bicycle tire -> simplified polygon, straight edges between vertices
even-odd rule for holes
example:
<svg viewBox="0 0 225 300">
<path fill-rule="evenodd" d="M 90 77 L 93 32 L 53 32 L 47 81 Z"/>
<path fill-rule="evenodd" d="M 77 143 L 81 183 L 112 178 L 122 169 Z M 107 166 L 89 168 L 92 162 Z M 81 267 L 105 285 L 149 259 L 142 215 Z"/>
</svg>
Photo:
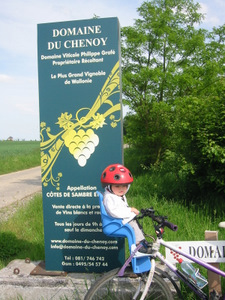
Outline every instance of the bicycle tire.
<svg viewBox="0 0 225 300">
<path fill-rule="evenodd" d="M 141 291 L 143 291 L 145 284 L 145 280 L 147 277 L 148 273 L 143 274 L 139 275 L 133 273 L 131 268 L 127 268 L 123 277 L 118 277 L 118 273 L 119 269 L 114 269 L 106 273 L 101 277 L 95 281 L 95 282 L 91 287 L 83 300 L 131 300 L 134 296 L 141 283 L 142 283 Z M 155 273 L 153 279 L 153 280 L 147 295 L 146 294 L 145 300 L 173 300 L 174 298 L 172 293 L 166 282 L 162 278 L 160 275 Z M 142 292 L 140 292 L 136 299 L 140 299 Z"/>
</svg>

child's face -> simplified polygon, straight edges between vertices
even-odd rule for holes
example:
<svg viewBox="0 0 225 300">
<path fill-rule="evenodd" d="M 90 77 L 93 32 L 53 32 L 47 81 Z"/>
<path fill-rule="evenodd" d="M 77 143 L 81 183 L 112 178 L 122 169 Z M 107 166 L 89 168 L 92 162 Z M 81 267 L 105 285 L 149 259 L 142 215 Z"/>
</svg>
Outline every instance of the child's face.
<svg viewBox="0 0 225 300">
<path fill-rule="evenodd" d="M 128 189 L 128 185 L 112 185 L 111 188 L 113 193 L 118 196 L 123 196 L 125 193 L 126 195 L 126 193 Z"/>
</svg>

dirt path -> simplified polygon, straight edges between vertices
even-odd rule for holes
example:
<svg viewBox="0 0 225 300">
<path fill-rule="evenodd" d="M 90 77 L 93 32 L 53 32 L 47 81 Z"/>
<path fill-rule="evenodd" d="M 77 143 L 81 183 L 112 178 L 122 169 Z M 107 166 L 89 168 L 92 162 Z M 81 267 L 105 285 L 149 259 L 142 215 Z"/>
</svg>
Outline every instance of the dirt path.
<svg viewBox="0 0 225 300">
<path fill-rule="evenodd" d="M 27 201 L 31 198 L 33 194 L 41 192 L 42 188 L 41 187 L 41 167 L 37 167 L 29 169 L 22 171 L 20 171 L 0 176 L 0 221 L 7 218 L 7 215 L 12 214 L 17 208 L 17 207 L 21 205 Z"/>
</svg>

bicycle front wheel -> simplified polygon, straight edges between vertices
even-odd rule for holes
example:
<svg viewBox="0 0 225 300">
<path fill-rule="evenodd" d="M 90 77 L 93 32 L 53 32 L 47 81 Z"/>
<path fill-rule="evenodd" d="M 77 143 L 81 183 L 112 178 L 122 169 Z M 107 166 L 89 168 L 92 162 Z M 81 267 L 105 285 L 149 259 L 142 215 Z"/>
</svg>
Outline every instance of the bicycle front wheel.
<svg viewBox="0 0 225 300">
<path fill-rule="evenodd" d="M 132 269 L 127 269 L 123 277 L 118 277 L 118 273 L 119 269 L 115 269 L 108 272 L 96 281 L 85 296 L 85 300 L 123 300 L 140 299 L 145 286 L 148 273 L 143 274 L 139 275 L 132 273 Z M 147 300 L 172 300 L 174 299 L 171 291 L 166 282 L 162 278 L 161 276 L 155 273 L 148 293 L 145 298 Z"/>
</svg>

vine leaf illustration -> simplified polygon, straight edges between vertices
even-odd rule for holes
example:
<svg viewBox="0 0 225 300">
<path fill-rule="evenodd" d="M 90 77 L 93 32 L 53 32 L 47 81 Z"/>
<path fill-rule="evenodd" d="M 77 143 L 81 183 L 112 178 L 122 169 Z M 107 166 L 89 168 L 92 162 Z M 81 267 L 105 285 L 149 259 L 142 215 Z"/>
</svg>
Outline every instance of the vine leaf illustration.
<svg viewBox="0 0 225 300">
<path fill-rule="evenodd" d="M 120 118 L 116 120 L 114 113 L 121 110 L 120 97 L 119 60 L 113 68 L 105 82 L 100 92 L 91 108 L 81 108 L 76 112 L 74 116 L 68 112 L 62 112 L 55 124 L 59 126 L 62 130 L 56 135 L 51 134 L 51 129 L 47 127 L 45 122 L 41 122 L 41 128 L 40 132 L 41 138 L 41 158 L 42 180 L 43 186 L 47 186 L 50 184 L 58 190 L 60 190 L 60 180 L 63 175 L 60 171 L 54 178 L 53 173 L 53 168 L 56 161 L 59 156 L 61 151 L 64 146 L 68 147 L 69 153 L 77 160 L 79 167 L 84 167 L 90 157 L 94 152 L 99 143 L 99 138 L 95 131 L 107 125 L 106 120 L 109 117 L 111 127 L 115 128 L 120 120 Z M 112 98 L 114 98 L 116 94 L 118 100 L 118 104 L 113 104 Z M 104 104 L 103 114 L 98 111 Z"/>
</svg>

